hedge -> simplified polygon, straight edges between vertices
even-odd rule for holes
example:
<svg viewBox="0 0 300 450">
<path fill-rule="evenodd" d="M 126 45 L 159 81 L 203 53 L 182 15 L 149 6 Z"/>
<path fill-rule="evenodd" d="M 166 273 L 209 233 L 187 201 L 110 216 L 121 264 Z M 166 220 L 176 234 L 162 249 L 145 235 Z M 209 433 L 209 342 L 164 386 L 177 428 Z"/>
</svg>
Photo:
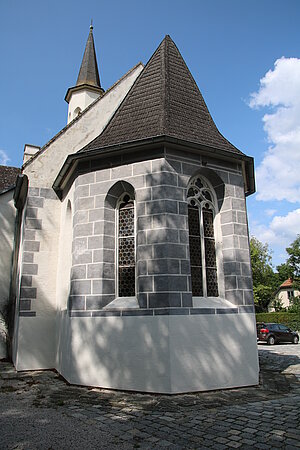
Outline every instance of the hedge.
<svg viewBox="0 0 300 450">
<path fill-rule="evenodd" d="M 256 322 L 275 323 L 280 323 L 285 325 L 296 331 L 300 331 L 300 317 L 298 313 L 278 312 L 272 312 L 268 313 L 257 313 L 256 316 Z"/>
</svg>

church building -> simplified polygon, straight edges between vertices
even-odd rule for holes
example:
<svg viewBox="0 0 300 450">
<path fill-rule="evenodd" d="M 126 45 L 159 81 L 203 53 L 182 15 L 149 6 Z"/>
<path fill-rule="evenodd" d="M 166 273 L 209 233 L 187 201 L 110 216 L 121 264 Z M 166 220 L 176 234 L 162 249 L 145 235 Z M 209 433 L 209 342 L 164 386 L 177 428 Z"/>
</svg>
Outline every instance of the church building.
<svg viewBox="0 0 300 450">
<path fill-rule="evenodd" d="M 245 196 L 255 191 L 253 159 L 236 148 L 218 131 L 199 89 L 174 42 L 167 35 L 144 67 L 140 62 L 105 92 L 101 86 L 91 26 L 76 85 L 68 89 L 65 99 L 68 104 L 68 124 L 42 148 L 25 145 L 22 173 L 18 176 L 14 197 L 17 214 L 10 298 L 15 317 L 11 332 L 13 361 L 17 370 L 47 369 L 54 368 L 70 383 L 116 389 L 173 394 L 254 385 L 258 383 L 258 360 Z"/>
</svg>

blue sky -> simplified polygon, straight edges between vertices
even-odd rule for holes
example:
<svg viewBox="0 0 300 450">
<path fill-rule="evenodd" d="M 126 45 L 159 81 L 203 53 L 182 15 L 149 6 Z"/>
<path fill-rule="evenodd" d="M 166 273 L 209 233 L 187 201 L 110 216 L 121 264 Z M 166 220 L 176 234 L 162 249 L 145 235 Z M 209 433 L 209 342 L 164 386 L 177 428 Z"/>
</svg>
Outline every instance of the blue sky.
<svg viewBox="0 0 300 450">
<path fill-rule="evenodd" d="M 177 45 L 200 89 L 216 124 L 225 137 L 245 153 L 254 157 L 257 174 L 257 193 L 248 199 L 250 234 L 269 244 L 273 252 L 274 265 L 284 262 L 286 255 L 284 249 L 300 232 L 300 94 L 300 0 L 166 0 L 136 1 L 62 0 L 40 1 L 0 0 L 0 43 L 1 65 L 0 78 L 1 102 L 0 139 L 0 163 L 17 166 L 22 165 L 22 154 L 25 143 L 42 146 L 67 123 L 67 105 L 64 100 L 67 89 L 75 84 L 92 17 L 94 25 L 94 36 L 102 85 L 105 90 L 139 61 L 146 63 L 165 35 L 169 34 Z"/>
</svg>

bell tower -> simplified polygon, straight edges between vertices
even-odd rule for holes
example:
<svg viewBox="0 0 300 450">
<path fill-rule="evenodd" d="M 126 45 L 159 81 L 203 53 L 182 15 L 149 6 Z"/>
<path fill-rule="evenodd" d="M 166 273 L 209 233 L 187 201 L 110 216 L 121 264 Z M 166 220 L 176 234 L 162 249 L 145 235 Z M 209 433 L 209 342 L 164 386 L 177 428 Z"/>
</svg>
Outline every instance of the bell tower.
<svg viewBox="0 0 300 450">
<path fill-rule="evenodd" d="M 101 86 L 94 43 L 93 34 L 93 27 L 91 23 L 90 30 L 77 80 L 76 85 L 68 89 L 65 98 L 66 102 L 69 104 L 68 111 L 68 118 L 67 122 L 69 123 L 91 104 L 94 100 L 103 95 L 104 91 Z"/>
</svg>

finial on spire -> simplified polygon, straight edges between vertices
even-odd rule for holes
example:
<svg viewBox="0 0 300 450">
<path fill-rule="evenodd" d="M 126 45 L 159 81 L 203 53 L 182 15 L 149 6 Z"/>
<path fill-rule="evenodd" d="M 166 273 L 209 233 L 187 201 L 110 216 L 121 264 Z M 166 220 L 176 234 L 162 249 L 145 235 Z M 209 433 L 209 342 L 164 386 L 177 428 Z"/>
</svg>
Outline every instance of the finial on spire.
<svg viewBox="0 0 300 450">
<path fill-rule="evenodd" d="M 93 21 L 91 18 L 90 30 L 93 30 Z"/>
</svg>

